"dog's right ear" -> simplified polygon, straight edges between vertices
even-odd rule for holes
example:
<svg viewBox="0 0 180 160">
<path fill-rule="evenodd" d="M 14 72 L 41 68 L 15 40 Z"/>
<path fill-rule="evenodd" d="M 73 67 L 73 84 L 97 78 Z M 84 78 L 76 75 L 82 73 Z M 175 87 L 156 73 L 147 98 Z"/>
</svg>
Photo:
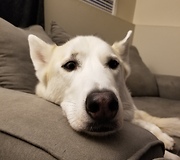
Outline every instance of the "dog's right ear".
<svg viewBox="0 0 180 160">
<path fill-rule="evenodd" d="M 46 66 L 50 59 L 52 54 L 52 52 L 51 52 L 54 47 L 54 45 L 52 45 L 48 44 L 39 38 L 34 35 L 29 35 L 28 38 L 30 52 L 30 56 L 32 60 L 34 67 L 37 72 L 40 71 Z"/>
<path fill-rule="evenodd" d="M 55 45 L 48 44 L 39 38 L 33 35 L 29 35 L 28 38 L 30 52 L 30 56 L 32 60 L 36 73 L 38 80 L 44 84 L 46 84 L 45 71 L 45 69 L 50 60 L 52 55 L 52 51 L 56 45 L 54 44 Z"/>
</svg>

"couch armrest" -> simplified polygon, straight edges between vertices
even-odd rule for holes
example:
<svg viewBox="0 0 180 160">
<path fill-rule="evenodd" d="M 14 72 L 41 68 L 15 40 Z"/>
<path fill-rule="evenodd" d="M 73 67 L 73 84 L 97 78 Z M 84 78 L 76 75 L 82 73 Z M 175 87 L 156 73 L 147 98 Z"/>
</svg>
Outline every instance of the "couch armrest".
<svg viewBox="0 0 180 160">
<path fill-rule="evenodd" d="M 158 157 L 162 157 L 164 153 L 164 147 L 163 143 L 156 139 L 156 137 L 146 130 L 128 122 L 124 122 L 123 128 L 118 132 L 116 134 L 105 137 L 93 137 L 75 132 L 69 125 L 66 118 L 64 117 L 60 107 L 54 104 L 44 100 L 34 95 L 12 90 L 4 89 L 0 87 L 0 159 L 3 160 L 7 159 L 12 160 L 16 159 L 21 160 L 43 159 L 48 160 L 60 159 L 67 160 L 79 160 L 83 159 L 100 160 L 100 159 L 107 160 L 128 160 L 151 160 Z"/>
<path fill-rule="evenodd" d="M 156 75 L 157 83 L 159 89 L 159 93 L 160 97 L 172 99 L 176 100 L 180 100 L 180 77 L 176 76 L 164 75 Z"/>
</svg>

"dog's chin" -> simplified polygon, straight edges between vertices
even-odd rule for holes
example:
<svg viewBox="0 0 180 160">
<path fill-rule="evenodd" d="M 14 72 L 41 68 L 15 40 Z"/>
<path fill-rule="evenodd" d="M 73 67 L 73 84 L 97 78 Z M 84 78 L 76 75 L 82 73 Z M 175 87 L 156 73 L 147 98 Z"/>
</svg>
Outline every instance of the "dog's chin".
<svg viewBox="0 0 180 160">
<path fill-rule="evenodd" d="M 115 122 L 103 123 L 99 123 L 95 122 L 93 123 L 89 123 L 86 128 L 83 132 L 84 132 L 89 135 L 96 136 L 104 136 L 109 135 L 115 133 L 119 130 L 120 130 L 120 126 L 116 123 Z"/>
</svg>

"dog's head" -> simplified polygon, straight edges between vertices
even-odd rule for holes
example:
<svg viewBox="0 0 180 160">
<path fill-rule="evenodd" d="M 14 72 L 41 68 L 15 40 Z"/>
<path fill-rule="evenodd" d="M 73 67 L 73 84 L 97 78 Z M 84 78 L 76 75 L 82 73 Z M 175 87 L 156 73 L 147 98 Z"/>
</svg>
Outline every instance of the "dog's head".
<svg viewBox="0 0 180 160">
<path fill-rule="evenodd" d="M 31 35 L 29 37 L 30 55 L 34 65 L 39 82 L 36 88 L 37 95 L 60 105 L 71 126 L 77 131 L 92 133 L 101 135 L 111 133 L 119 129 L 122 125 L 123 118 L 126 119 L 131 119 L 133 115 L 133 108 L 130 96 L 125 84 L 125 80 L 128 75 L 130 70 L 126 62 L 128 54 L 128 40 L 131 34 L 131 30 L 122 41 L 115 43 L 111 46 L 99 38 L 92 36 L 79 36 L 73 39 L 61 46 L 51 45 L 46 43 L 35 36 Z"/>
</svg>

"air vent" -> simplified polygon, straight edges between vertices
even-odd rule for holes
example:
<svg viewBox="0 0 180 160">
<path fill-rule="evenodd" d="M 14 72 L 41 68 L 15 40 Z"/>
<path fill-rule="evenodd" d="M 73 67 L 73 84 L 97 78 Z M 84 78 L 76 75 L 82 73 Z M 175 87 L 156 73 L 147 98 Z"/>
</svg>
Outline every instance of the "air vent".
<svg viewBox="0 0 180 160">
<path fill-rule="evenodd" d="M 83 0 L 83 1 L 88 3 L 96 7 L 105 11 L 114 15 L 116 10 L 115 4 L 116 0 Z"/>
</svg>

